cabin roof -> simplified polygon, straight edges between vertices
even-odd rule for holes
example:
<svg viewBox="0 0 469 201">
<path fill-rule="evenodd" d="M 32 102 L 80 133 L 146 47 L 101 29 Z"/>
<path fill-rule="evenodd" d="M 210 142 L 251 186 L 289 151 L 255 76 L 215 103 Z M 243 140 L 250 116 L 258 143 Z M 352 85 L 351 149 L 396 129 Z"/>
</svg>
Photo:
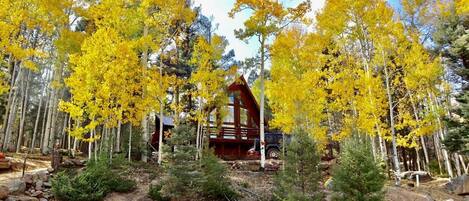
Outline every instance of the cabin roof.
<svg viewBox="0 0 469 201">
<path fill-rule="evenodd" d="M 241 75 L 228 87 L 231 90 L 233 90 L 234 87 L 238 85 L 241 86 L 248 90 L 244 91 L 246 92 L 246 96 L 247 94 L 251 100 L 252 99 L 255 104 L 255 107 L 259 112 L 260 108 L 260 107 L 248 84 L 243 75 Z"/>
</svg>

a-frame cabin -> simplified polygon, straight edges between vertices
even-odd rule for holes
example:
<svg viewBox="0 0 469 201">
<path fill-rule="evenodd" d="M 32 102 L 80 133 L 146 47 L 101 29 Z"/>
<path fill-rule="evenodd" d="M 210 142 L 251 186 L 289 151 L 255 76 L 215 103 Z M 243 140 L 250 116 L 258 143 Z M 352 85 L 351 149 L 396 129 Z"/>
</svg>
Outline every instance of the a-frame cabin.
<svg viewBox="0 0 469 201">
<path fill-rule="evenodd" d="M 204 128 L 205 134 L 209 136 L 209 146 L 214 148 L 215 152 L 220 158 L 227 159 L 243 159 L 247 157 L 248 150 L 253 147 L 256 139 L 259 139 L 259 116 L 260 111 L 259 106 L 246 81 L 243 76 L 239 76 L 232 84 L 228 86 L 229 99 L 228 104 L 218 111 L 215 109 L 211 110 L 209 118 L 209 126 Z M 155 120 L 156 130 L 152 135 L 152 139 L 151 143 L 153 147 L 157 148 L 159 125 L 160 118 L 157 116 Z M 174 126 L 172 119 L 169 117 L 163 116 L 163 130 L 168 133 Z M 221 111 L 223 111 L 223 115 L 221 115 Z M 265 121 L 265 125 L 267 125 L 267 121 Z"/>
<path fill-rule="evenodd" d="M 229 102 L 223 109 L 225 115 L 221 118 L 220 112 L 215 109 L 211 111 L 209 119 L 210 128 L 208 130 L 210 146 L 214 148 L 216 154 L 220 157 L 226 159 L 239 159 L 246 158 L 248 150 L 253 147 L 255 139 L 259 139 L 259 116 L 260 108 L 246 81 L 243 76 L 241 76 L 228 87 L 229 98 Z M 266 120 L 264 125 L 268 125 Z"/>
</svg>

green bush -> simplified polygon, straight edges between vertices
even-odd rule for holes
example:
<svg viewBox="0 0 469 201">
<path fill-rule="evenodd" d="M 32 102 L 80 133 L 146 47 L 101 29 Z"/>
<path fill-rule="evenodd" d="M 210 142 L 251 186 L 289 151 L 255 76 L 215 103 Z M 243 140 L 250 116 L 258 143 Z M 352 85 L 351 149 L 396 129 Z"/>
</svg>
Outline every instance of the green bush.
<svg viewBox="0 0 469 201">
<path fill-rule="evenodd" d="M 166 197 L 164 197 L 161 193 L 162 185 L 158 184 L 156 185 L 150 185 L 149 192 L 149 196 L 152 200 L 157 201 L 169 201 L 170 199 Z"/>
<path fill-rule="evenodd" d="M 363 201 L 379 201 L 384 199 L 383 187 L 385 182 L 385 177 L 383 169 L 375 162 L 368 142 L 361 142 L 356 139 L 350 139 L 345 142 L 345 146 L 340 155 L 339 162 L 333 170 L 332 177 L 333 200 L 348 201 L 346 200 L 354 201 L 358 200 Z"/>
<path fill-rule="evenodd" d="M 441 175 L 439 165 L 437 160 L 430 160 L 429 165 L 430 173 L 433 175 Z"/>
<path fill-rule="evenodd" d="M 195 131 L 193 127 L 185 124 L 181 124 L 172 130 L 172 135 L 165 147 L 166 158 L 168 162 L 164 164 L 164 168 L 165 176 L 163 176 L 161 193 L 166 197 L 177 200 L 181 200 L 195 196 L 198 194 L 199 187 L 198 183 L 200 180 L 201 175 L 199 171 L 199 164 L 195 159 L 196 149 L 193 143 L 195 140 Z"/>
<path fill-rule="evenodd" d="M 236 198 L 237 194 L 232 190 L 230 181 L 225 177 L 226 167 L 220 163 L 218 157 L 214 153 L 212 149 L 209 149 L 204 151 L 203 157 L 201 159 L 201 166 L 202 178 L 200 186 L 202 191 L 205 196 L 209 198 L 219 200 L 217 199 L 222 199 L 229 198 L 230 200 Z"/>
<path fill-rule="evenodd" d="M 60 200 L 75 201 L 97 201 L 102 200 L 107 193 L 112 192 L 128 192 L 132 190 L 136 187 L 136 182 L 132 180 L 121 177 L 119 172 L 113 171 L 109 166 L 104 163 L 99 162 L 97 163 L 89 163 L 85 171 L 77 175 L 72 175 L 61 172 L 57 174 L 52 181 L 52 191 L 56 199 Z"/>
<path fill-rule="evenodd" d="M 302 130 L 296 130 L 291 142 L 287 147 L 287 153 L 284 159 L 285 169 L 281 171 L 279 171 L 275 178 L 276 186 L 273 196 L 275 200 L 287 200 L 291 201 L 302 200 L 320 200 L 322 196 L 318 188 L 319 184 L 318 182 L 321 176 L 319 170 L 320 159 L 315 142 L 307 133 Z"/>
</svg>

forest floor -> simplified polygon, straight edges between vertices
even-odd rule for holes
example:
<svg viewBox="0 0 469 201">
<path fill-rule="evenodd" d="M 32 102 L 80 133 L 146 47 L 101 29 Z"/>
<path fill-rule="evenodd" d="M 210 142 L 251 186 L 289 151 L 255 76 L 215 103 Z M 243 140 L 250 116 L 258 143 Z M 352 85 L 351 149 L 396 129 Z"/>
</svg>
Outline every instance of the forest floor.
<svg viewBox="0 0 469 201">
<path fill-rule="evenodd" d="M 0 170 L 0 185 L 11 180 L 20 178 L 22 177 L 24 158 L 25 154 L 7 154 L 6 157 L 10 159 L 12 165 L 10 170 Z M 45 170 L 50 167 L 50 158 L 39 154 L 37 155 L 29 155 L 27 160 L 26 163 L 25 173 L 31 173 L 40 171 Z"/>
<path fill-rule="evenodd" d="M 238 161 L 236 162 L 227 162 L 228 166 L 228 176 L 232 182 L 234 189 L 241 195 L 240 201 L 270 200 L 275 186 L 274 177 L 275 171 L 264 171 L 266 172 L 257 171 L 256 167 L 257 163 L 254 161 Z M 385 187 L 386 194 L 384 199 L 387 201 L 455 201 L 464 201 L 465 197 L 452 194 L 447 191 L 445 185 L 449 180 L 445 178 L 435 178 L 434 180 L 422 183 L 417 187 L 412 187 L 413 181 L 404 180 L 401 187 L 395 187 L 391 181 Z M 148 196 L 149 187 L 151 183 L 158 183 L 161 176 L 161 171 L 154 165 L 137 162 L 133 162 L 125 174 L 137 182 L 137 186 L 135 190 L 129 193 L 111 193 L 106 196 L 105 201 L 152 201 Z M 22 174 L 22 165 L 25 155 L 15 154 L 9 156 L 12 157 L 13 170 L 0 172 L 0 185 L 3 183 L 13 179 L 20 178 Z M 44 170 L 50 167 L 50 161 L 48 157 L 32 156 L 27 162 L 26 172 L 34 172 Z M 270 164 L 279 165 L 280 161 L 270 161 Z M 330 194 L 327 190 L 323 190 L 326 195 Z"/>
</svg>

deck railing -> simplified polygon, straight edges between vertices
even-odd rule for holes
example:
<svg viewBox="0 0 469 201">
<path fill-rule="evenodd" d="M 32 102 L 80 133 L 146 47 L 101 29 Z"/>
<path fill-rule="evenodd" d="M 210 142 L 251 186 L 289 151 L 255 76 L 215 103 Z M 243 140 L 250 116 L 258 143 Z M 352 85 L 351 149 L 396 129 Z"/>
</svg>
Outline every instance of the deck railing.
<svg viewBox="0 0 469 201">
<path fill-rule="evenodd" d="M 241 128 L 225 127 L 219 128 L 215 127 L 211 127 L 209 128 L 208 128 L 208 132 L 211 139 L 223 139 L 244 140 L 251 140 L 255 139 L 259 137 L 259 129 L 257 128 Z M 204 130 L 207 130 L 207 128 L 204 128 Z"/>
</svg>

